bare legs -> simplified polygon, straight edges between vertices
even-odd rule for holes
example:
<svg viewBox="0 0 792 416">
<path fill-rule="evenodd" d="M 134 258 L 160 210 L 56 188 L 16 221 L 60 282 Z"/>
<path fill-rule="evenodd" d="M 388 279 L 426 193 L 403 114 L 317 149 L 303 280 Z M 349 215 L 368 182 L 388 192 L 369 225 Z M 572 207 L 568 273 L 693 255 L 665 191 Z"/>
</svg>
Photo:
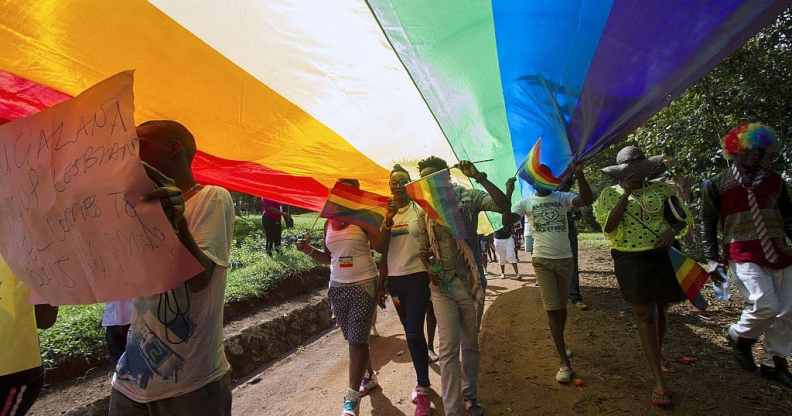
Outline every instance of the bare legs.
<svg viewBox="0 0 792 416">
<path fill-rule="evenodd" d="M 654 377 L 655 381 L 655 393 L 666 394 L 668 390 L 664 378 L 662 368 L 662 343 L 665 335 L 666 327 L 666 312 L 667 306 L 664 304 L 651 303 L 642 305 L 637 304 L 633 304 L 633 310 L 637 321 L 640 338 L 647 362 Z"/>
<path fill-rule="evenodd" d="M 561 367 L 566 367 L 571 369 L 571 363 L 566 353 L 566 348 L 564 336 L 565 325 L 567 318 L 567 311 L 565 307 L 564 309 L 552 311 L 547 311 L 548 319 L 552 337 L 558 353 L 559 355 Z"/>
<path fill-rule="evenodd" d="M 368 344 L 349 344 L 349 353 L 350 357 L 349 372 L 349 387 L 351 390 L 358 391 L 366 370 L 371 371 L 371 364 Z"/>
</svg>

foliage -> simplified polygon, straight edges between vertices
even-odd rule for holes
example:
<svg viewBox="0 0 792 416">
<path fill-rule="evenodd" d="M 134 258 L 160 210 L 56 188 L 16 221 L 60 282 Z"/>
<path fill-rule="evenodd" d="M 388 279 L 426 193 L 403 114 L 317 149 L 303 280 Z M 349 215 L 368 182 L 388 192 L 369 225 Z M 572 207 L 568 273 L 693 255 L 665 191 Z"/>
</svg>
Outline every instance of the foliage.
<svg viewBox="0 0 792 416">
<path fill-rule="evenodd" d="M 652 118 L 622 143 L 605 150 L 589 161 L 589 178 L 596 193 L 611 182 L 598 170 L 615 162 L 615 153 L 627 144 L 638 145 L 647 155 L 664 154 L 670 159 L 669 168 L 670 179 L 677 184 L 682 197 L 687 200 L 693 212 L 699 212 L 699 188 L 702 181 L 717 174 L 727 166 L 720 148 L 720 139 L 731 128 L 744 121 L 757 121 L 775 127 L 783 144 L 782 153 L 776 167 L 790 180 L 788 167 L 792 157 L 792 47 L 792 12 L 789 8 L 775 23 L 751 39 L 746 44 Z M 693 251 L 697 251 L 697 242 L 691 237 L 696 235 L 695 230 L 686 242 Z"/>
</svg>

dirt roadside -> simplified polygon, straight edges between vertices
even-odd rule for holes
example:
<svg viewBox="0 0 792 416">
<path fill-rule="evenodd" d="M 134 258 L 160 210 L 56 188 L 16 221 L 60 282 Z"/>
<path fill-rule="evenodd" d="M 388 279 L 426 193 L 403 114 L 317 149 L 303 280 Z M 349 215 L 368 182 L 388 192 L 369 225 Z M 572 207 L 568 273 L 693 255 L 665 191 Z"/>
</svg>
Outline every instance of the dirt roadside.
<svg viewBox="0 0 792 416">
<path fill-rule="evenodd" d="M 608 252 L 601 249 L 583 250 L 581 262 L 583 293 L 592 308 L 588 312 L 571 308 L 567 334 L 574 353 L 573 364 L 585 387 L 560 386 L 553 379 L 558 364 L 551 343 L 538 291 L 532 280 L 499 279 L 491 273 L 481 339 L 482 361 L 480 377 L 480 396 L 490 415 L 634 414 L 723 415 L 752 415 L 787 414 L 792 408 L 792 396 L 789 391 L 739 369 L 732 360 L 721 329 L 739 313 L 739 299 L 727 304 L 714 304 L 706 314 L 695 313 L 686 305 L 674 306 L 671 311 L 666 357 L 674 362 L 670 382 L 676 404 L 672 410 L 660 411 L 649 406 L 650 378 L 644 362 L 631 312 L 618 293 Z M 338 413 L 346 381 L 346 346 L 339 331 L 335 330 L 265 369 L 234 391 L 234 415 L 330 415 Z M 415 379 L 401 326 L 391 305 L 379 314 L 378 328 L 382 336 L 372 340 L 374 362 L 382 387 L 362 402 L 361 415 L 412 415 L 414 410 L 409 398 Z M 520 263 L 520 272 L 528 279 L 534 277 L 530 263 Z M 438 369 L 435 365 L 430 373 L 434 388 L 440 390 Z M 678 363 L 684 356 L 692 360 L 689 364 Z M 434 398 L 435 407 L 440 407 L 439 398 Z"/>
</svg>

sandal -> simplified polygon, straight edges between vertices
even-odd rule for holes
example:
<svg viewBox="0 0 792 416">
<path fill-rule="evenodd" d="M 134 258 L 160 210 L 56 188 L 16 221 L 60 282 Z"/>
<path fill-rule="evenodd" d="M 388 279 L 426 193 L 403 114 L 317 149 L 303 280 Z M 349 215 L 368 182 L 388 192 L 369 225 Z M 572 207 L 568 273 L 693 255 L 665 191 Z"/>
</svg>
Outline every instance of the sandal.
<svg viewBox="0 0 792 416">
<path fill-rule="evenodd" d="M 671 396 L 671 393 L 665 390 L 659 392 L 653 389 L 651 397 L 651 404 L 658 407 L 668 407 L 673 404 Z"/>
</svg>

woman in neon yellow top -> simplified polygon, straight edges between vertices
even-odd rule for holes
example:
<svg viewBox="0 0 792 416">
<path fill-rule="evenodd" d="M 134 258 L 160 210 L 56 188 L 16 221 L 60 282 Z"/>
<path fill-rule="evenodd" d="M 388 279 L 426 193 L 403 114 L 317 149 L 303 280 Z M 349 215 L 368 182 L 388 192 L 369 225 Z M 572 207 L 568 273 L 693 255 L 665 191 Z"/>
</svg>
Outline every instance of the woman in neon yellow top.
<svg viewBox="0 0 792 416">
<path fill-rule="evenodd" d="M 668 304 L 684 300 L 685 296 L 677 282 L 668 251 L 676 236 L 686 230 L 690 217 L 670 185 L 660 182 L 648 182 L 648 179 L 660 176 L 666 170 L 661 156 L 646 158 L 640 150 L 632 145 L 618 151 L 617 165 L 604 168 L 603 172 L 615 179 L 619 184 L 604 189 L 593 206 L 594 214 L 611 246 L 615 272 L 623 296 L 632 306 L 635 315 L 644 352 L 656 382 L 652 395 L 652 404 L 659 406 L 671 405 L 671 396 L 663 376 L 662 342 L 666 331 L 666 312 Z"/>
</svg>

